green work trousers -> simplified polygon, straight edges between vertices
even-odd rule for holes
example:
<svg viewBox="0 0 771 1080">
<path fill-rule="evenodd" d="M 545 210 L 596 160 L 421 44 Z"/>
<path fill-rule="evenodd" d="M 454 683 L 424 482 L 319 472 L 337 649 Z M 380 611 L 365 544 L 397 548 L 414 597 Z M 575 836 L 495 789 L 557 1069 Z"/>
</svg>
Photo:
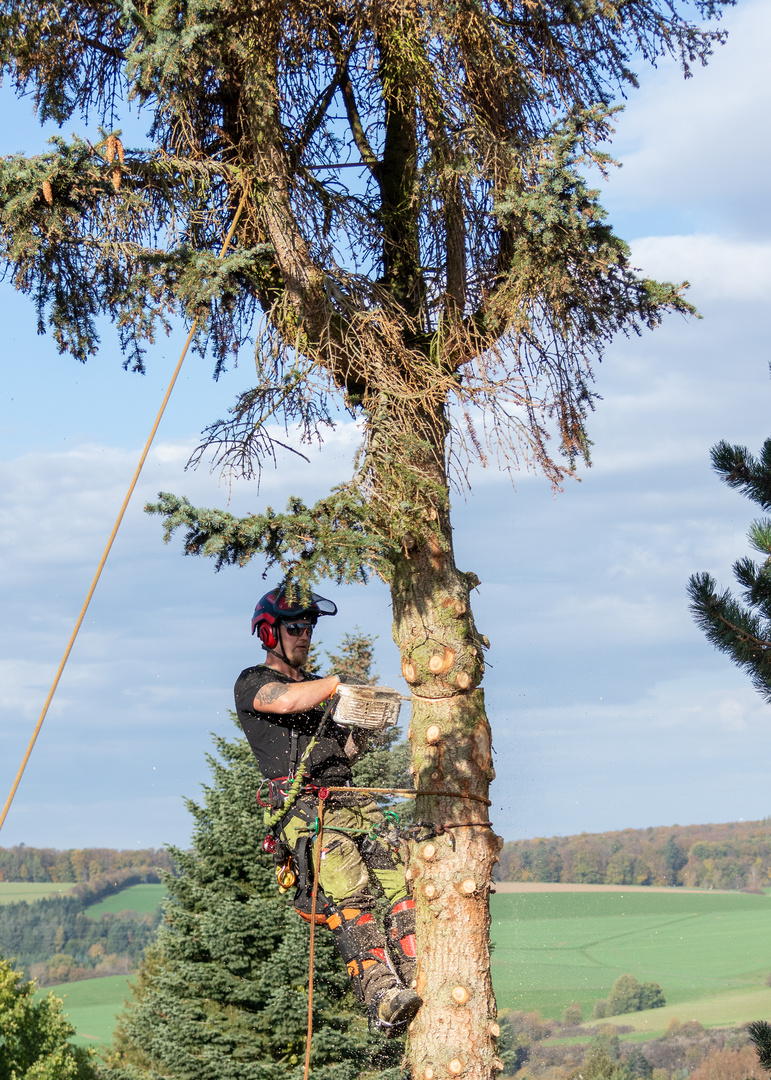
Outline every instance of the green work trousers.
<svg viewBox="0 0 771 1080">
<path fill-rule="evenodd" d="M 388 823 L 376 802 L 372 799 L 361 805 L 337 803 L 332 799 L 324 806 L 322 844 L 319 878 L 320 887 L 331 902 L 337 906 L 356 897 L 372 895 L 370 885 L 373 875 L 391 905 L 408 897 L 404 861 L 399 846 L 387 842 L 373 831 L 378 827 L 385 834 Z M 319 804 L 300 799 L 280 824 L 280 837 L 293 853 L 302 836 L 314 835 Z M 317 839 L 314 839 L 311 857 L 315 866 Z"/>
</svg>

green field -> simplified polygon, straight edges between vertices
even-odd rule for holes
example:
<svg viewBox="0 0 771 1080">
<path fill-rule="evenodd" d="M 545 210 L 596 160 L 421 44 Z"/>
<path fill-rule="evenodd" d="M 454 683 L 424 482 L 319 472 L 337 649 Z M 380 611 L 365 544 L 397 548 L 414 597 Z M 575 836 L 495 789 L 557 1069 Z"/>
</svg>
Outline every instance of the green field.
<svg viewBox="0 0 771 1080">
<path fill-rule="evenodd" d="M 65 882 L 59 883 L 50 883 L 0 882 L 0 905 L 14 903 L 22 901 L 32 902 L 50 896 L 57 896 L 66 895 L 73 886 L 72 883 Z"/>
<path fill-rule="evenodd" d="M 673 1016 L 683 1022 L 696 1018 L 705 1026 L 738 1026 L 750 1020 L 771 1018 L 771 989 L 764 984 L 771 969 L 771 897 L 674 890 L 670 893 L 553 892 L 497 894 L 491 897 L 494 984 L 500 1009 L 536 1010 L 559 1019 L 565 1006 L 578 1001 L 589 1020 L 595 1000 L 606 996 L 617 976 L 628 973 L 660 984 L 668 1001 L 664 1008 L 624 1016 L 615 1020 L 650 1036 L 662 1033 Z M 108 1046 L 116 1016 L 129 993 L 129 977 L 114 976 L 53 987 L 54 992 L 65 997 L 65 1009 L 78 1033 L 78 1043 Z M 89 909 L 95 915 L 123 910 L 153 911 L 164 895 L 163 885 L 135 885 Z"/>
<path fill-rule="evenodd" d="M 127 888 L 104 899 L 88 907 L 85 912 L 89 917 L 98 918 L 106 914 L 117 914 L 123 911 L 130 911 L 138 913 L 154 913 L 158 906 L 167 894 L 165 886 L 161 884 L 138 884 Z"/>
<path fill-rule="evenodd" d="M 64 1000 L 64 1010 L 78 1034 L 72 1041 L 76 1044 L 97 1047 L 106 1047 L 110 1044 L 117 1014 L 121 1009 L 125 1000 L 130 997 L 130 986 L 131 976 L 118 975 L 64 984 L 37 990 L 35 998 L 45 997 L 51 991 Z"/>
<path fill-rule="evenodd" d="M 674 890 L 670 893 L 560 892 L 496 894 L 491 898 L 494 984 L 500 1008 L 539 1010 L 546 1016 L 559 1017 L 566 1006 L 577 1001 L 588 1019 L 597 998 L 606 997 L 617 976 L 628 973 L 661 984 L 669 1007 L 623 1018 L 649 1029 L 662 1030 L 672 1016 L 715 1024 L 756 1018 L 745 1013 L 747 1009 L 771 1017 L 771 990 L 764 985 L 771 968 L 771 897 Z"/>
</svg>

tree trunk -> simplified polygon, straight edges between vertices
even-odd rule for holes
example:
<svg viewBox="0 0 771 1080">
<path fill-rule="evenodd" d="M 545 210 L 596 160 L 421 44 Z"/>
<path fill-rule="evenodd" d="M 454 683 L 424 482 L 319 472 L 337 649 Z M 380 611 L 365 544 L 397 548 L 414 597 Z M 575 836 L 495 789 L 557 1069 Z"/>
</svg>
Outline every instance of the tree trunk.
<svg viewBox="0 0 771 1080">
<path fill-rule="evenodd" d="M 412 749 L 412 769 L 418 791 L 416 819 L 446 828 L 438 837 L 412 846 L 409 871 L 416 899 L 418 968 L 417 989 L 425 1003 L 410 1028 L 410 1062 L 414 1080 L 439 1080 L 458 1076 L 488 1080 L 503 1066 L 496 1058 L 496 1009 L 490 973 L 489 926 L 489 897 L 491 873 L 502 842 L 490 828 L 488 817 L 489 784 L 493 776 L 490 730 L 479 685 L 483 673 L 482 640 L 476 630 L 469 606 L 469 590 L 479 582 L 474 575 L 458 572 L 453 556 L 449 515 L 440 515 L 436 536 L 404 553 L 392 582 L 394 637 L 402 656 L 402 671 L 413 692 L 409 737 Z"/>
</svg>

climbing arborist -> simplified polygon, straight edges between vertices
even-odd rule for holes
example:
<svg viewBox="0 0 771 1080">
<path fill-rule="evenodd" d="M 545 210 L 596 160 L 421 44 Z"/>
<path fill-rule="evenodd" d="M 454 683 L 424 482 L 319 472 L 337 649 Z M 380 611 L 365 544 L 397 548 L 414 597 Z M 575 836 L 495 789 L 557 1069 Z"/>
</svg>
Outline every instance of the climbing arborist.
<svg viewBox="0 0 771 1080">
<path fill-rule="evenodd" d="M 303 670 L 318 618 L 338 613 L 335 603 L 313 593 L 304 601 L 290 599 L 285 586 L 279 586 L 258 600 L 251 623 L 267 655 L 262 663 L 243 671 L 234 685 L 237 715 L 270 791 L 272 829 L 266 846 L 278 846 L 274 857 L 279 863 L 286 854 L 292 859 L 292 876 L 299 882 L 294 902 L 300 916 L 310 920 L 309 897 L 320 788 L 352 787 L 351 761 L 359 754 L 365 733 L 335 724 L 330 710 L 341 681 L 336 675 L 320 678 Z M 366 1004 L 372 1022 L 393 1034 L 403 1031 L 423 1003 L 411 985 L 415 976 L 415 917 L 400 847 L 389 834 L 388 821 L 371 796 L 356 791 L 331 793 L 325 798 L 316 921 L 329 927 L 351 978 L 357 998 Z M 375 899 L 370 885 L 374 876 L 390 905 L 383 932 L 374 917 Z"/>
</svg>

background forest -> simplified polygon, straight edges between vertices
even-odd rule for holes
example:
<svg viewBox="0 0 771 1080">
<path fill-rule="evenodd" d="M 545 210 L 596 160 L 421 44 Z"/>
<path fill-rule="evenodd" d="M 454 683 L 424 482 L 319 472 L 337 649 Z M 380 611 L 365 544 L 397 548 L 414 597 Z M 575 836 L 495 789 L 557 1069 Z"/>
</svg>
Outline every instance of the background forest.
<svg viewBox="0 0 771 1080">
<path fill-rule="evenodd" d="M 497 881 L 529 881 L 600 884 L 700 887 L 710 889 L 737 889 L 758 891 L 771 883 L 771 817 L 759 821 L 633 829 L 611 832 L 508 842 L 504 844 L 494 876 Z"/>
</svg>

